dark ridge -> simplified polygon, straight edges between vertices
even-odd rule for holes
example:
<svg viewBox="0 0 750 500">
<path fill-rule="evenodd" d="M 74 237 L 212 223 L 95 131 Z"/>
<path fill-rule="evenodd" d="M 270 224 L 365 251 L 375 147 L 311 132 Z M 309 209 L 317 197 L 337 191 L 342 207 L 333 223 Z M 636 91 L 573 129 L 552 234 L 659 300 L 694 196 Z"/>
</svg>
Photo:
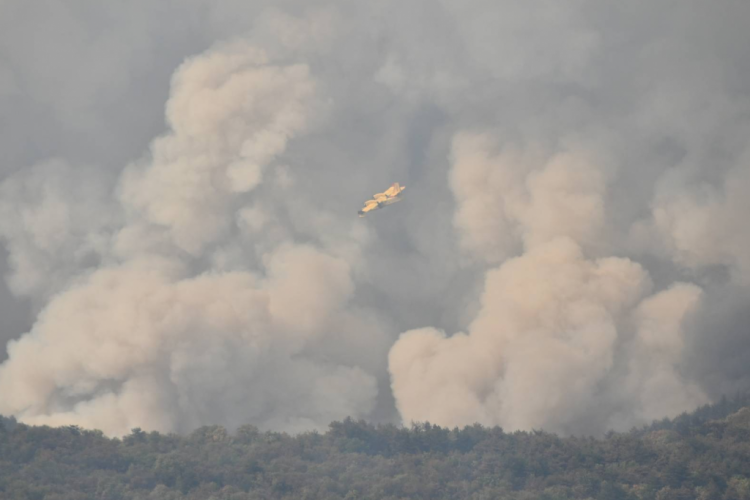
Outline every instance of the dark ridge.
<svg viewBox="0 0 750 500">
<path fill-rule="evenodd" d="M 392 425 L 377 426 L 350 419 L 331 423 L 327 433 L 311 432 L 295 436 L 272 432 L 261 432 L 252 425 L 242 426 L 233 434 L 219 426 L 204 426 L 186 436 L 134 430 L 122 439 L 109 439 L 100 432 L 72 426 L 57 428 L 29 426 L 0 416 L 0 498 L 41 500 L 124 499 L 154 500 L 367 499 L 628 499 L 750 499 L 750 396 L 738 395 L 670 420 L 666 419 L 626 433 L 611 433 L 602 439 L 575 437 L 562 438 L 542 431 L 507 433 L 497 427 L 488 429 L 479 425 L 448 429 L 422 422 L 405 429 Z"/>
</svg>

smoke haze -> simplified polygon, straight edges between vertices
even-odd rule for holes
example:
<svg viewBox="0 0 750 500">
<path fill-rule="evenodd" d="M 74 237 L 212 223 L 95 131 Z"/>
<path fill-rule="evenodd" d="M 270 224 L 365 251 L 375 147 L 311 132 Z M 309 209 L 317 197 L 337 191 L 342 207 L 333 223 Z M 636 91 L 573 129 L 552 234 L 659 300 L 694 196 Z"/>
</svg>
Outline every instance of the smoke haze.
<svg viewBox="0 0 750 500">
<path fill-rule="evenodd" d="M 499 425 L 508 430 L 540 428 L 563 433 L 596 434 L 673 415 L 750 386 L 750 228 L 745 222 L 750 186 L 750 37 L 744 25 L 750 6 L 733 0 L 642 2 L 539 1 L 298 2 L 118 2 L 106 4 L 11 0 L 0 5 L 0 243 L 0 318 L 5 353 L 0 369 L 0 412 L 34 424 L 78 424 L 121 436 L 133 428 L 185 432 L 207 423 L 297 432 L 325 428 L 331 420 L 352 416 L 378 422 Z M 361 220 L 355 216 L 363 201 L 394 181 L 408 186 L 404 201 Z"/>
</svg>

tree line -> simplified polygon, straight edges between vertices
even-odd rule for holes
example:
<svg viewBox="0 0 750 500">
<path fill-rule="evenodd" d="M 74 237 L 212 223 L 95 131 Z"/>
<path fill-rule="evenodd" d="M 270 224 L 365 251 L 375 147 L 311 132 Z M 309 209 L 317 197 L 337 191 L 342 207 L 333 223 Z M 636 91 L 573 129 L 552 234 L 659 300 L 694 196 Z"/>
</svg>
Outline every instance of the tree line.
<svg viewBox="0 0 750 500">
<path fill-rule="evenodd" d="M 599 439 L 591 437 L 562 437 L 542 431 L 512 432 L 477 425 L 451 429 L 425 423 L 405 427 L 371 424 L 350 419 L 331 423 L 326 433 L 310 432 L 293 436 L 284 433 L 263 432 L 248 424 L 231 433 L 220 426 L 204 426 L 187 435 L 163 434 L 136 429 L 121 439 L 105 437 L 100 431 L 71 426 L 56 428 L 23 425 L 12 418 L 0 417 L 0 499 L 60 500 L 107 499 L 169 500 L 372 499 L 384 500 L 411 499 L 622 499 L 682 500 L 687 499 L 750 500 L 750 396 L 739 395 L 685 414 L 624 433 L 610 433 Z"/>
</svg>

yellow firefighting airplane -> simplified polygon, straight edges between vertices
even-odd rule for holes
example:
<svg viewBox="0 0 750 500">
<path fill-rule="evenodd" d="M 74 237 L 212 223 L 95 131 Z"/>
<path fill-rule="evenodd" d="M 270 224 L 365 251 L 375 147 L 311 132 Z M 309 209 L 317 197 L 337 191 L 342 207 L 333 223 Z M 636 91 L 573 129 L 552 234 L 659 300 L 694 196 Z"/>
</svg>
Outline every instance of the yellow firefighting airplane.
<svg viewBox="0 0 750 500">
<path fill-rule="evenodd" d="M 363 217 L 369 212 L 397 202 L 402 200 L 402 194 L 405 189 L 405 186 L 400 186 L 399 183 L 394 183 L 384 192 L 375 194 L 372 199 L 366 201 L 363 208 L 358 212 L 359 217 Z"/>
</svg>

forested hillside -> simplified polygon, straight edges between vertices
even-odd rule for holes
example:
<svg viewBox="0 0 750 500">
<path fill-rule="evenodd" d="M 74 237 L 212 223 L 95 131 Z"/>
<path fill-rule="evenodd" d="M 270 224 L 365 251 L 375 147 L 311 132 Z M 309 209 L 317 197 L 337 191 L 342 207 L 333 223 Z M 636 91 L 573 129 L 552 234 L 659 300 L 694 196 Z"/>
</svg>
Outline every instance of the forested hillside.
<svg viewBox="0 0 750 500">
<path fill-rule="evenodd" d="M 221 427 L 202 427 L 186 437 L 136 430 L 122 439 L 109 439 L 100 432 L 71 427 L 57 428 L 27 426 L 5 418 L 0 426 L 0 499 L 70 500 L 77 499 L 215 499 L 238 500 L 261 499 L 558 499 L 575 498 L 614 499 L 750 499 L 750 410 L 748 397 L 739 397 L 623 434 L 612 433 L 601 439 L 578 437 L 561 438 L 544 432 L 504 432 L 499 428 L 468 427 L 450 430 L 424 423 L 407 429 L 390 426 L 375 426 L 351 420 L 332 423 L 327 433 L 309 433 L 297 436 L 260 431 L 248 425 L 231 434 Z"/>
</svg>

